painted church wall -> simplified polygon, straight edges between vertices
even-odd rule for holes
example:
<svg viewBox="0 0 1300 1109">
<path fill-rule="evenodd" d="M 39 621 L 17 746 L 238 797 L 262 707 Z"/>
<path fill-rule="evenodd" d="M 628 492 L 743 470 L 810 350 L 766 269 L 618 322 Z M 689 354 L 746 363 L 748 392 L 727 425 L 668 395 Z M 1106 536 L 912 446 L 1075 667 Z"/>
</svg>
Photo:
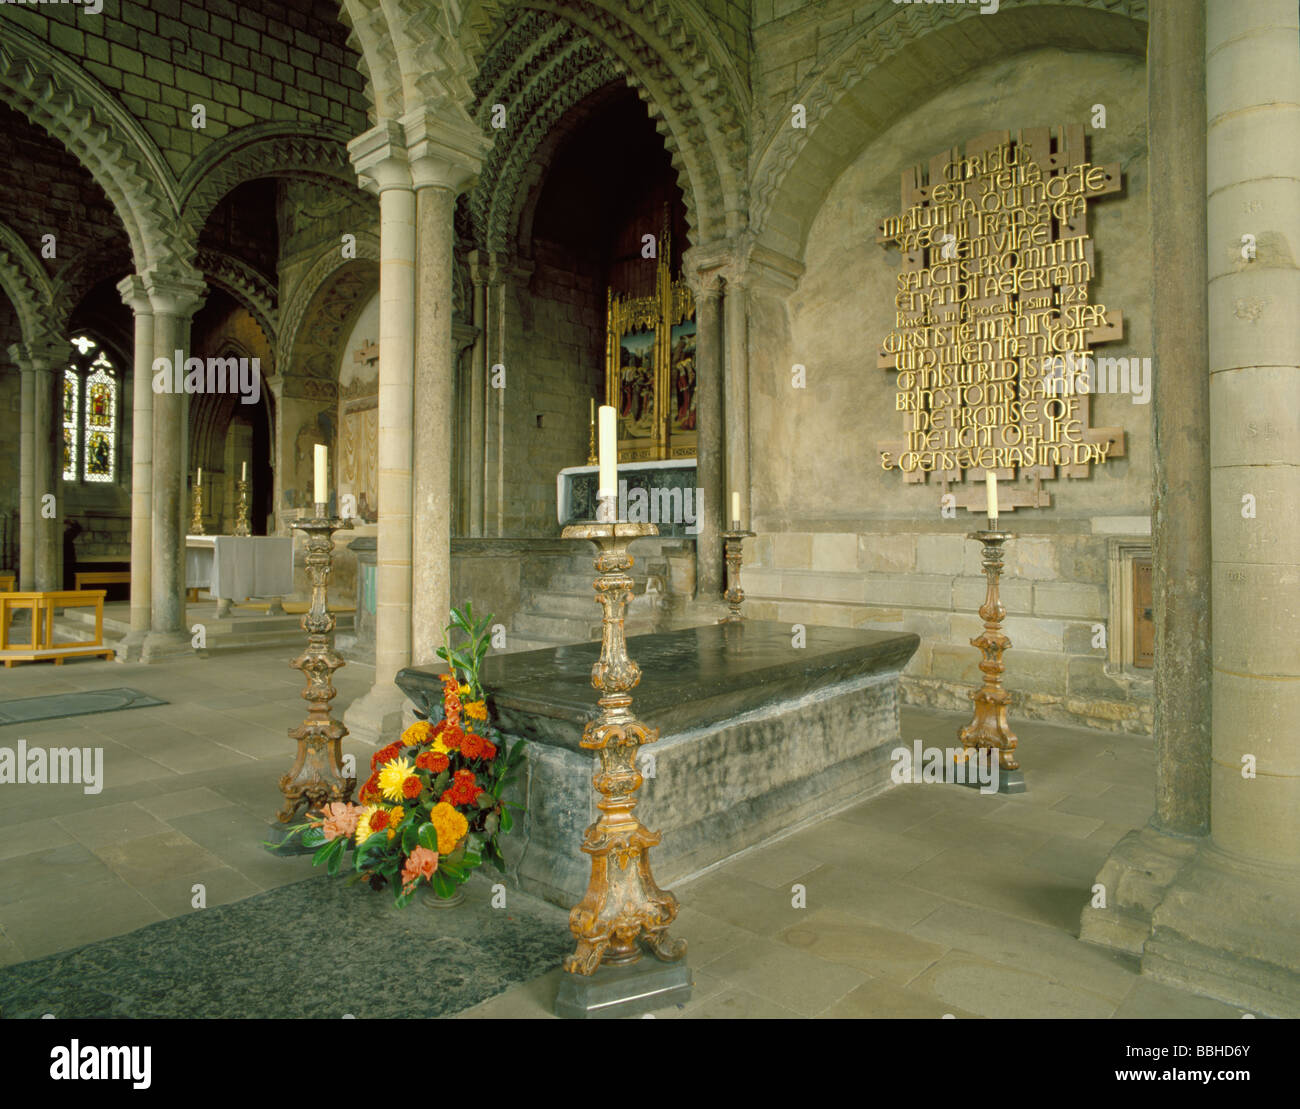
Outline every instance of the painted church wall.
<svg viewBox="0 0 1300 1109">
<path fill-rule="evenodd" d="M 881 469 L 877 441 L 902 439 L 902 414 L 895 410 L 894 374 L 876 368 L 876 350 L 893 324 L 898 253 L 875 244 L 876 221 L 898 211 L 900 172 L 987 130 L 1089 122 L 1094 103 L 1105 103 L 1108 127 L 1088 130 L 1092 162 L 1120 164 L 1125 192 L 1090 203 L 1089 228 L 1097 252 L 1089 301 L 1124 311 L 1124 339 L 1094 349 L 1112 357 L 1150 357 L 1151 339 L 1144 66 L 1133 57 L 1040 50 L 991 66 L 921 105 L 864 148 L 833 186 L 812 225 L 806 251 L 806 271 L 794 293 L 757 292 L 752 298 L 749 342 L 754 531 L 744 580 L 750 615 L 788 621 L 916 631 L 924 640 L 904 679 L 910 700 L 943 708 L 967 709 L 967 690 L 979 684 L 979 653 L 968 642 L 982 628 L 976 611 L 985 594 L 978 544 L 965 538 L 985 517 L 959 508 L 956 519 L 941 518 L 939 483 L 903 484 L 901 472 Z M 1096 626 L 1109 618 L 1108 540 L 1114 536 L 1150 536 L 1151 408 L 1123 394 L 1093 396 L 1091 426 L 1123 428 L 1127 453 L 1096 467 L 1088 479 L 1045 481 L 1053 505 L 1004 514 L 1003 525 L 1021 536 L 1010 544 L 1001 597 L 1008 611 L 1008 676 L 1020 714 L 1133 731 L 1150 730 L 1150 674 L 1114 666 L 1096 642 Z M 807 388 L 793 389 L 791 366 L 807 367 Z"/>
</svg>

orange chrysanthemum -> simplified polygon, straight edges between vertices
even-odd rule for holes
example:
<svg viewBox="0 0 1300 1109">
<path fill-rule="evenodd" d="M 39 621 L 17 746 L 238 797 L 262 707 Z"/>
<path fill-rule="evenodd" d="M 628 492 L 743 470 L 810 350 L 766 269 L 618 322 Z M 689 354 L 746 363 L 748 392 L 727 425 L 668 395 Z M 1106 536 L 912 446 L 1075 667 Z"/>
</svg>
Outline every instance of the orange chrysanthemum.
<svg viewBox="0 0 1300 1109">
<path fill-rule="evenodd" d="M 418 776 L 413 775 L 406 778 L 402 784 L 402 792 L 404 797 L 408 799 L 413 799 L 419 796 L 424 785 Z"/>
<path fill-rule="evenodd" d="M 449 765 L 448 755 L 434 751 L 426 751 L 417 757 L 415 766 L 429 771 L 434 774 L 438 774 L 448 769 Z"/>
<path fill-rule="evenodd" d="M 382 809 L 378 809 L 371 815 L 369 823 L 370 831 L 373 832 L 384 830 L 388 827 L 390 820 L 390 814 L 388 810 Z"/>
<path fill-rule="evenodd" d="M 459 770 L 453 777 L 453 784 L 442 795 L 440 800 L 455 806 L 472 804 L 484 790 L 477 785 L 473 772 L 466 770 Z"/>
</svg>

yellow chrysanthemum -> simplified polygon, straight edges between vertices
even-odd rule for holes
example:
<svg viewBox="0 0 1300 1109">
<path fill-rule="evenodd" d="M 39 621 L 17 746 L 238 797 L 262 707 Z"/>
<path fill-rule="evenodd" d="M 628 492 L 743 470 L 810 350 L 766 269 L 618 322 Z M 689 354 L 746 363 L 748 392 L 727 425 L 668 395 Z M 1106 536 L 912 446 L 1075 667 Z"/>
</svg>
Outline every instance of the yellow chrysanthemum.
<svg viewBox="0 0 1300 1109">
<path fill-rule="evenodd" d="M 450 755 L 450 750 L 443 742 L 440 735 L 435 737 L 428 750 L 445 755 Z"/>
<path fill-rule="evenodd" d="M 403 799 L 402 784 L 406 778 L 412 775 L 415 768 L 412 762 L 404 758 L 396 758 L 386 763 L 380 768 L 378 780 L 379 789 L 384 798 L 391 801 L 399 801 Z"/>
<path fill-rule="evenodd" d="M 364 843 L 367 838 L 372 834 L 370 827 L 370 819 L 374 812 L 378 811 L 378 806 L 372 805 L 366 807 L 364 811 L 358 819 L 355 835 L 355 842 L 358 846 Z"/>
<path fill-rule="evenodd" d="M 428 737 L 431 727 L 427 720 L 417 720 L 404 731 L 401 736 L 401 742 L 407 746 L 413 746 L 423 743 Z"/>
<path fill-rule="evenodd" d="M 391 826 L 395 826 L 400 824 L 406 814 L 404 808 L 399 805 L 390 810 Z"/>
<path fill-rule="evenodd" d="M 466 716 L 471 719 L 482 721 L 487 720 L 487 709 L 484 700 L 469 702 L 464 704 L 463 709 Z"/>
<path fill-rule="evenodd" d="M 458 694 L 462 700 L 471 693 L 470 686 L 463 684 L 458 687 Z"/>
<path fill-rule="evenodd" d="M 432 810 L 430 820 L 437 834 L 438 852 L 441 857 L 452 852 L 468 830 L 468 823 L 465 817 L 450 804 L 446 802 L 439 802 Z"/>
</svg>

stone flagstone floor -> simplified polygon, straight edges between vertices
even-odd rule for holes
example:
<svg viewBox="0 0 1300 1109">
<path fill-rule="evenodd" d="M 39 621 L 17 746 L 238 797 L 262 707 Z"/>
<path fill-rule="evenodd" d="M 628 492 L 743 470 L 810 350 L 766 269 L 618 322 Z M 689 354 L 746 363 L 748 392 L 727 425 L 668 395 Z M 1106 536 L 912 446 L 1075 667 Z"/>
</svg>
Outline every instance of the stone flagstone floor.
<svg viewBox="0 0 1300 1109">
<path fill-rule="evenodd" d="M 1155 757 L 1151 739 L 1017 721 L 1029 793 L 1014 797 L 988 796 L 957 786 L 904 785 L 673 887 L 683 905 L 676 933 L 688 939 L 696 989 L 689 1005 L 654 1014 L 660 1017 L 1063 1017 L 1240 1018 L 1242 1010 L 1145 980 L 1133 960 L 1077 941 L 1079 913 L 1109 847 L 1151 815 Z M 277 779 L 289 766 L 292 745 L 284 733 L 304 716 L 301 675 L 287 666 L 292 651 L 271 648 L 147 666 L 88 661 L 18 667 L 0 675 L 0 699 L 125 685 L 166 698 L 169 705 L 0 728 L 0 743 L 105 747 L 106 785 L 92 797 L 79 786 L 0 786 L 0 965 L 32 959 L 191 912 L 191 887 L 202 882 L 209 905 L 227 903 L 312 875 L 310 858 L 271 858 L 248 833 L 250 815 L 265 823 L 278 806 Z M 470 1008 L 469 1017 L 549 1017 L 559 970 Z M 950 714 L 903 710 L 903 740 L 951 746 L 960 719 Z M 353 662 L 336 674 L 338 713 L 370 686 L 373 670 Z M 364 767 L 371 749 L 349 739 L 344 745 Z M 806 890 L 806 908 L 792 907 L 794 885 Z"/>
</svg>

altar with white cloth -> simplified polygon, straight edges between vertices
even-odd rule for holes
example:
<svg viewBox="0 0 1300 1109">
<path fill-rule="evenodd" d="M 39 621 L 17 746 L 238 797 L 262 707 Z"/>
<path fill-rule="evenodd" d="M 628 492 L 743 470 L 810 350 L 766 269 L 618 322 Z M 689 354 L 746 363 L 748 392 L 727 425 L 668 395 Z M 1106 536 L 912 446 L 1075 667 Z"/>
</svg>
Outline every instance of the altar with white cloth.
<svg viewBox="0 0 1300 1109">
<path fill-rule="evenodd" d="M 261 536 L 206 536 L 188 535 L 186 539 L 186 570 L 185 583 L 187 589 L 204 589 L 223 602 L 241 602 L 251 598 L 277 598 L 293 592 L 293 540 L 289 537 Z"/>
</svg>

